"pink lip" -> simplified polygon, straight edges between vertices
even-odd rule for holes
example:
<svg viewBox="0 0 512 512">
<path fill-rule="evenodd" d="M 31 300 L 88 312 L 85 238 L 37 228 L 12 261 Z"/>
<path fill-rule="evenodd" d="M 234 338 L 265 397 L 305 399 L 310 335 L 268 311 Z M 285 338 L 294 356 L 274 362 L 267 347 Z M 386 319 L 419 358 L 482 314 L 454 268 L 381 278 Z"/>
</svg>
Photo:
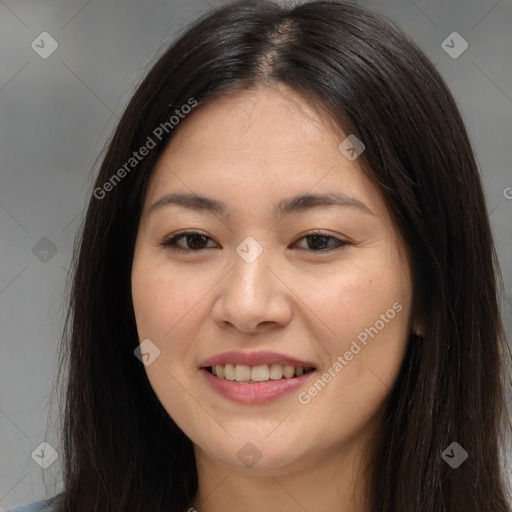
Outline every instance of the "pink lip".
<svg viewBox="0 0 512 512">
<path fill-rule="evenodd" d="M 217 355 L 207 359 L 199 366 L 202 368 L 218 365 L 233 364 L 243 364 L 251 366 L 254 366 L 262 364 L 277 364 L 307 367 L 314 367 L 314 363 L 299 360 L 276 352 L 266 351 L 255 352 L 229 351 Z"/>
<path fill-rule="evenodd" d="M 314 370 L 297 377 L 286 379 L 272 380 L 255 383 L 248 383 L 225 380 L 217 377 L 204 368 L 200 368 L 200 372 L 207 380 L 214 390 L 224 397 L 233 401 L 248 404 L 263 404 L 279 398 L 295 390 L 302 385 L 313 375 L 318 373 Z M 301 366 L 302 364 L 296 365 Z"/>
</svg>

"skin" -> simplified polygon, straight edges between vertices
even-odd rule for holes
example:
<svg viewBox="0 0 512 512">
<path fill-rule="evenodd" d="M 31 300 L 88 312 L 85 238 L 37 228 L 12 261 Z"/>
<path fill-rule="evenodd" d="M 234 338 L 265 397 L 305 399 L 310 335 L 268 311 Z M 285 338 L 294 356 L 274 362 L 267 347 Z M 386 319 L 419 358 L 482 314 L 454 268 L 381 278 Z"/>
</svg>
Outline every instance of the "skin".
<svg viewBox="0 0 512 512">
<path fill-rule="evenodd" d="M 147 189 L 136 242 L 132 272 L 132 296 L 140 341 L 149 338 L 160 350 L 160 356 L 145 368 L 151 385 L 167 412 L 194 443 L 200 490 L 193 505 L 199 512 L 280 510 L 285 512 L 325 510 L 359 512 L 366 510 L 363 471 L 369 447 L 382 419 L 383 405 L 398 374 L 412 326 L 411 309 L 412 290 L 410 267 L 402 240 L 387 211 L 383 197 L 361 169 L 357 159 L 350 162 L 337 148 L 346 135 L 332 128 L 303 99 L 282 85 L 258 88 L 217 99 L 194 110 L 183 122 L 153 171 Z M 266 404 L 238 404 L 218 395 L 198 371 L 204 359 L 228 350 L 272 350 L 314 363 L 318 379 L 348 350 L 358 334 L 376 323 L 396 302 L 403 308 L 306 404 L 299 403 L 297 391 Z M 339 191 L 366 204 L 368 212 L 353 207 L 323 206 L 274 218 L 272 207 L 282 199 L 305 193 L 327 193 Z M 226 202 L 227 216 L 170 205 L 147 212 L 158 199 L 171 192 L 196 193 Z M 159 244 L 180 230 L 197 230 L 209 238 L 200 241 L 182 238 L 177 245 L 191 250 L 182 254 Z M 236 253 L 236 247 L 249 235 L 261 245 L 263 253 L 250 265 Z M 262 457 L 251 467 L 245 466 L 236 453 L 250 441 Z M 303 236 L 318 230 L 327 232 L 330 251 L 320 251 L 324 246 Z M 335 239 L 350 242 L 338 249 Z M 195 247 L 207 247 L 201 251 L 192 252 Z"/>
</svg>

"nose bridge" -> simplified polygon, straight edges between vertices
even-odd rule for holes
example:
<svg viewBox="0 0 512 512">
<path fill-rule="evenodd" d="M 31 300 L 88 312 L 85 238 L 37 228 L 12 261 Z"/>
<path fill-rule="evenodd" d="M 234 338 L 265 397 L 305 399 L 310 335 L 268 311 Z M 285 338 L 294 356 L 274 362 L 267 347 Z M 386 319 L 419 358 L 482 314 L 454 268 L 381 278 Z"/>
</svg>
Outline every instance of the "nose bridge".
<svg viewBox="0 0 512 512">
<path fill-rule="evenodd" d="M 256 328 L 260 323 L 278 323 L 283 325 L 287 323 L 291 316 L 290 307 L 282 293 L 282 283 L 271 270 L 273 265 L 271 249 L 251 237 L 247 237 L 237 246 L 233 261 L 233 266 L 223 287 L 214 311 L 217 321 L 228 322 L 234 325 L 239 329 L 248 332 Z"/>
<path fill-rule="evenodd" d="M 267 244 L 266 248 L 263 247 L 264 241 L 257 241 L 253 236 L 248 236 L 238 245 L 235 251 L 234 266 L 232 280 L 230 286 L 234 286 L 238 293 L 242 293 L 241 299 L 257 299 L 259 295 L 267 293 L 265 289 L 269 282 L 269 270 L 267 266 L 269 263 L 270 250 Z"/>
</svg>

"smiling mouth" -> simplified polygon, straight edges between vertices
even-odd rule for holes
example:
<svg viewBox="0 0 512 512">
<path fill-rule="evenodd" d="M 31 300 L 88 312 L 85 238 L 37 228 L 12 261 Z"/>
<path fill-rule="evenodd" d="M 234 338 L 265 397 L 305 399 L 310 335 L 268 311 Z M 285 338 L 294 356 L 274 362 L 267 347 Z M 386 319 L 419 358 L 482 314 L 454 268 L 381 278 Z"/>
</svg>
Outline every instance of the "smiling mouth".
<svg viewBox="0 0 512 512">
<path fill-rule="evenodd" d="M 226 364 L 211 366 L 204 368 L 219 379 L 250 384 L 285 379 L 290 379 L 302 376 L 315 370 L 313 366 L 308 367 L 285 365 L 274 363 L 272 364 L 264 364 L 252 366 L 243 364 Z"/>
</svg>

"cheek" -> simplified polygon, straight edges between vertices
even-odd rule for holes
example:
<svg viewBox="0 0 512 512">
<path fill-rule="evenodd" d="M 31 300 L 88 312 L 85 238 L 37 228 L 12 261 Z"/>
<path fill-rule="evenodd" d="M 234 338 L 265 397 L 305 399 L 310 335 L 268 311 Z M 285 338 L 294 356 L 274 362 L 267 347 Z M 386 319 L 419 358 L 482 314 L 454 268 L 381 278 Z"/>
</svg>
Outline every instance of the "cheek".
<svg viewBox="0 0 512 512">
<path fill-rule="evenodd" d="M 141 257 L 135 258 L 132 270 L 132 297 L 139 340 L 150 339 L 160 350 L 159 356 L 151 364 L 144 367 L 152 387 L 161 402 L 175 420 L 183 421 L 179 412 L 186 409 L 186 401 L 180 383 L 186 382 L 186 369 L 190 363 L 190 344 L 186 341 L 191 337 L 188 328 L 197 323 L 193 315 L 192 307 L 194 303 L 195 288 L 178 272 L 170 272 L 168 266 Z"/>
<path fill-rule="evenodd" d="M 334 385 L 329 387 L 347 399 L 346 406 L 354 412 L 363 404 L 365 408 L 371 404 L 375 406 L 383 399 L 395 380 L 401 365 L 409 336 L 411 290 L 407 269 L 392 252 L 388 258 L 382 257 L 385 253 L 381 252 L 378 258 L 372 257 L 346 268 L 343 272 L 333 273 L 328 281 L 323 283 L 323 288 L 311 282 L 307 292 L 308 306 L 318 314 L 326 328 L 321 329 L 324 334 L 316 338 L 324 350 L 324 372 L 330 369 L 336 376 Z M 337 360 L 339 364 L 336 368 L 331 368 Z M 321 334 L 317 326 L 315 333 Z M 342 363 L 338 359 L 339 355 L 343 358 Z M 356 400 L 352 404 L 350 396 Z"/>
<path fill-rule="evenodd" d="M 132 297 L 139 335 L 162 340 L 171 335 L 173 326 L 191 310 L 194 300 L 196 288 L 178 272 L 171 272 L 162 264 L 146 264 L 135 261 L 132 272 Z"/>
<path fill-rule="evenodd" d="M 157 268 L 134 263 L 132 274 L 132 298 L 138 330 L 141 337 L 147 337 L 152 339 L 161 338 L 164 326 L 163 322 L 166 317 L 168 318 L 168 312 L 173 311 L 172 304 L 175 299 L 174 295 L 169 292 L 172 286 L 172 282 L 165 280 Z"/>
<path fill-rule="evenodd" d="M 391 325 L 398 334 L 403 322 L 407 323 L 409 319 L 409 311 L 410 293 L 407 274 L 396 271 L 383 271 L 380 265 L 376 265 L 372 268 L 368 265 L 359 268 L 344 269 L 338 273 L 331 273 L 329 279 L 321 282 L 309 280 L 301 293 L 305 302 L 318 316 L 324 325 L 327 339 L 353 338 L 378 322 L 377 329 L 389 331 Z M 383 314 L 385 319 L 380 320 Z"/>
</svg>

